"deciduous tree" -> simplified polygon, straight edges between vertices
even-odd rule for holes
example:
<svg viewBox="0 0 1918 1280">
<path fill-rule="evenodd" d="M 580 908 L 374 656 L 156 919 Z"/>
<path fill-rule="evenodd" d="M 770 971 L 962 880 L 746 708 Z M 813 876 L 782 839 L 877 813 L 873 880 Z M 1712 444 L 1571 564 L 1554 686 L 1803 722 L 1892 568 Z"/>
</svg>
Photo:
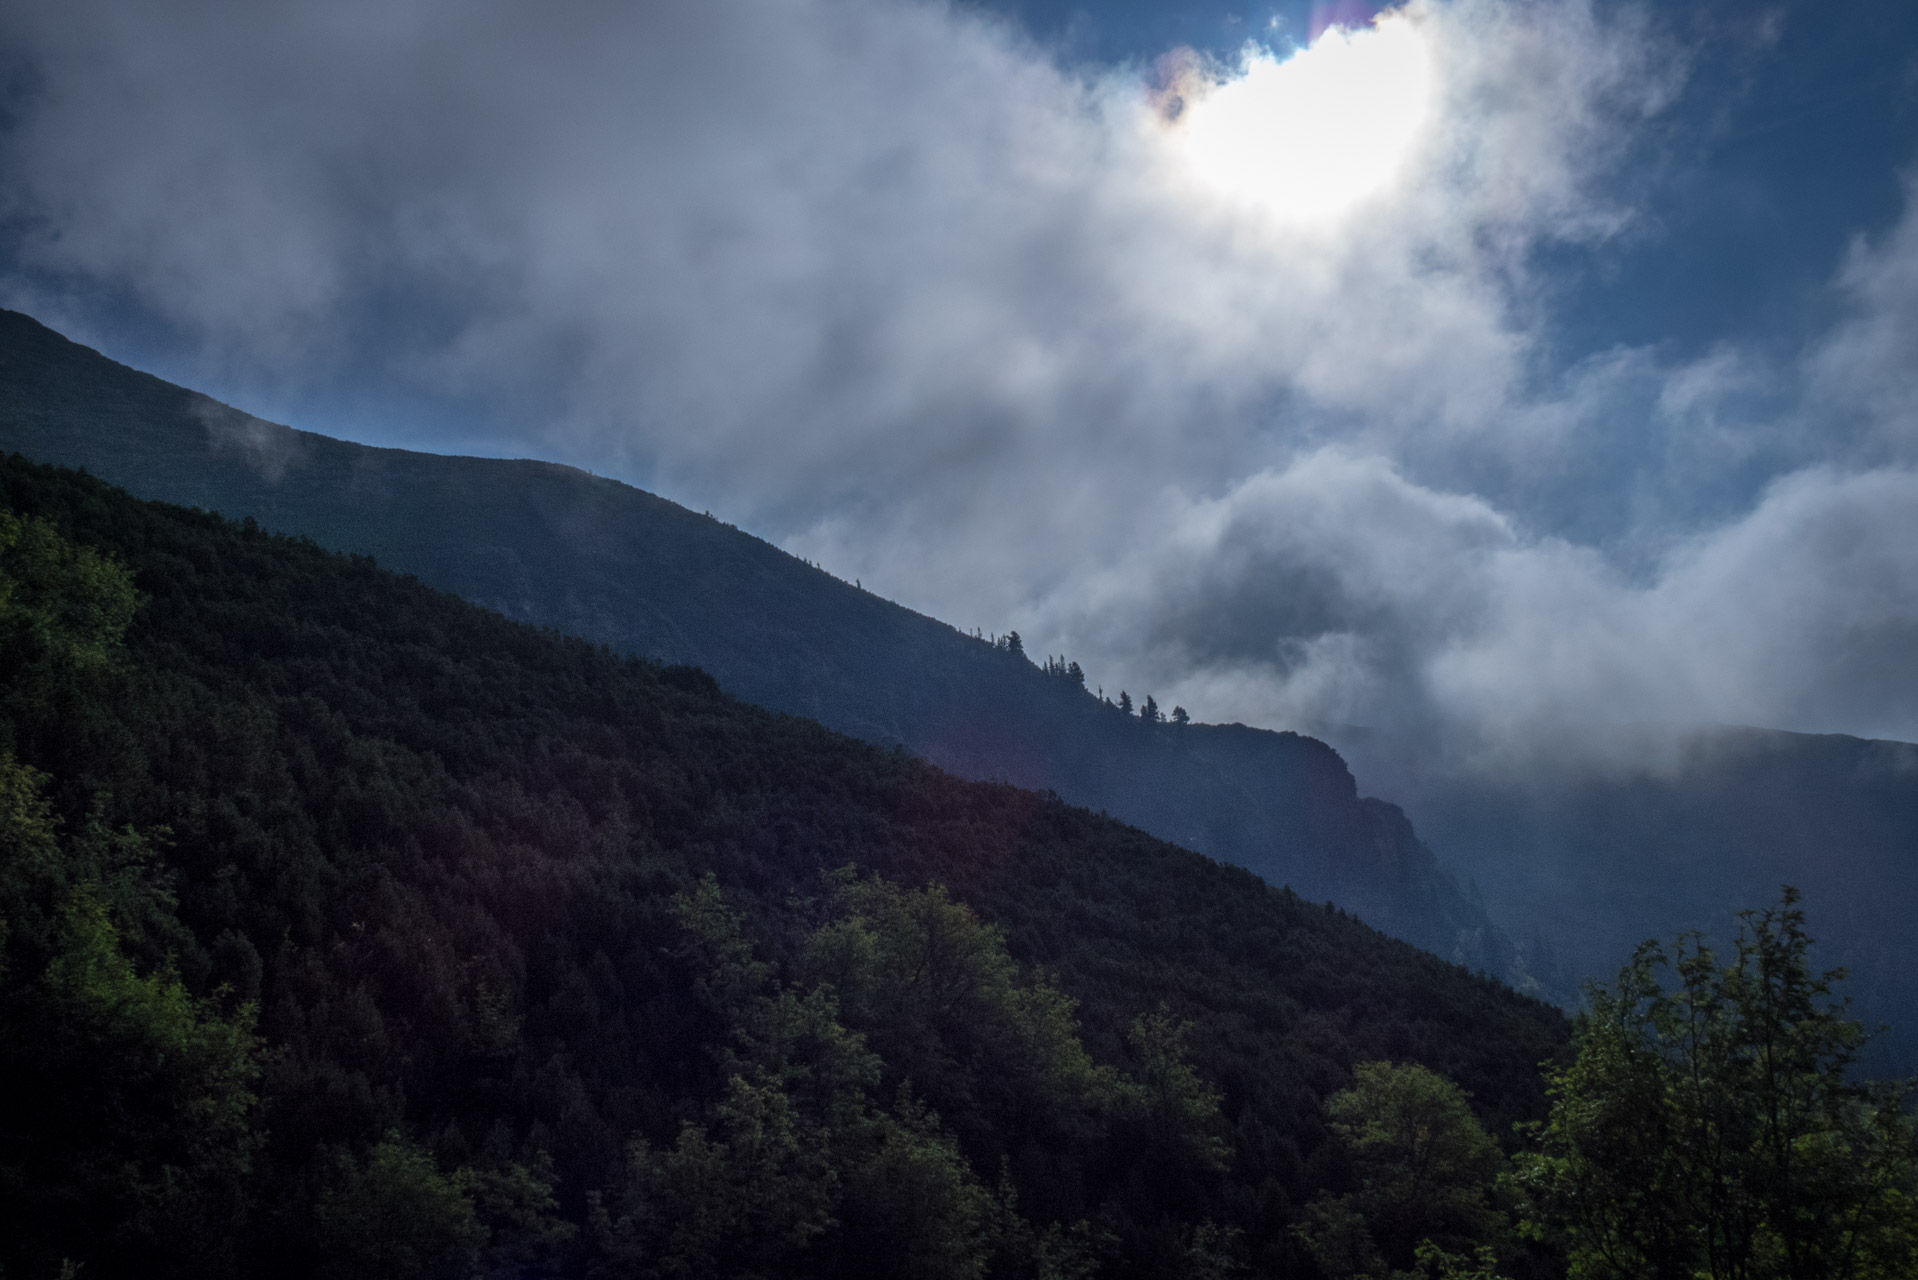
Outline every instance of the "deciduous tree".
<svg viewBox="0 0 1918 1280">
<path fill-rule="evenodd" d="M 1787 888 L 1779 905 L 1746 914 L 1728 960 L 1694 934 L 1681 935 L 1669 952 L 1653 942 L 1642 945 L 1611 986 L 1596 986 L 1578 1031 L 1576 1061 L 1551 1075 L 1552 1111 L 1539 1133 L 1542 1149 L 1522 1162 L 1519 1181 L 1531 1198 L 1530 1228 L 1563 1238 L 1575 1280 L 1681 1277 L 1717 1280 L 1871 1280 L 1918 1275 L 1918 1151 L 1903 1104 L 1908 1086 L 1874 1086 L 1855 1079 L 1851 1068 L 1866 1034 L 1831 990 L 1841 971 L 1815 972 L 1797 892 Z"/>
<path fill-rule="evenodd" d="M 1425 1265 L 1419 1254 L 1435 1255 L 1446 1250 L 1472 1250 L 1498 1237 L 1506 1220 L 1490 1203 L 1490 1193 L 1503 1161 L 1496 1145 L 1472 1113 L 1464 1091 L 1445 1078 L 1419 1065 L 1372 1062 L 1356 1066 L 1353 1086 L 1334 1095 L 1327 1106 L 1330 1129 L 1347 1154 L 1358 1187 L 1348 1194 L 1318 1199 L 1309 1206 L 1300 1234 L 1324 1271 L 1337 1277 L 1402 1275 Z"/>
</svg>

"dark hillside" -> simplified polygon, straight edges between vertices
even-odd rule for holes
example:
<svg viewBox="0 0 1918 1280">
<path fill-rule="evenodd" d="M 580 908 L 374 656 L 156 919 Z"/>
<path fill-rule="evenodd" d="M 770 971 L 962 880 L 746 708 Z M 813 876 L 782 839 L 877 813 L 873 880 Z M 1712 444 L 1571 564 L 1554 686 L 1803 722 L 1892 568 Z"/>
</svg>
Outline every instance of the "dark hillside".
<svg viewBox="0 0 1918 1280">
<path fill-rule="evenodd" d="M 854 588 L 754 537 L 626 485 L 558 465 L 441 456 L 365 447 L 264 422 L 108 360 L 16 313 L 0 312 L 0 446 L 44 462 L 84 468 L 141 496 L 258 520 L 266 529 L 309 536 L 328 548 L 361 554 L 488 608 L 639 656 L 705 668 L 733 695 L 884 745 L 899 744 L 958 775 L 1046 790 L 1291 887 L 1312 901 L 1331 900 L 1390 933 L 1472 966 L 1517 979 L 1512 949 L 1390 805 L 1361 800 L 1345 763 L 1320 741 L 1234 726 L 1144 724 L 1021 656 Z"/>
<path fill-rule="evenodd" d="M 355 1206 L 405 1203 L 461 1240 L 464 1195 L 514 1250 L 497 1274 L 577 1273 L 622 1238 L 589 1210 L 636 1196 L 626 1140 L 669 1144 L 681 1122 L 723 1102 L 718 1015 L 741 960 L 699 961 L 684 904 L 707 872 L 764 960 L 793 973 L 829 892 L 825 873 L 851 863 L 907 887 L 937 881 L 1003 931 L 1011 957 L 1076 999 L 1087 1051 L 1115 1072 L 1150 1072 L 1154 1009 L 1191 1022 L 1185 1050 L 1200 1079 L 1217 1085 L 1223 1151 L 1172 1177 L 1150 1132 L 1069 1124 L 1002 1081 L 920 1074 L 988 1188 L 1000 1167 L 1034 1225 L 1091 1219 L 1113 1275 L 1176 1275 L 1202 1249 L 1201 1219 L 1238 1230 L 1239 1252 L 1265 1269 L 1303 1265 L 1287 1224 L 1339 1168 L 1324 1152 L 1322 1100 L 1364 1059 L 1415 1060 L 1460 1082 L 1496 1134 L 1543 1109 L 1535 1064 L 1564 1050 L 1568 1027 L 1556 1011 L 1253 877 L 1041 793 L 957 779 L 922 761 L 734 700 L 697 670 L 657 665 L 513 622 L 358 560 L 199 513 L 137 501 L 90 478 L 13 459 L 0 465 L 0 507 L 126 566 L 141 597 L 119 657 L 80 667 L 18 650 L 0 673 L 0 749 L 40 772 L 64 841 L 95 862 L 60 918 L 97 957 L 116 927 L 143 979 L 100 959 L 91 969 L 180 1024 L 218 1062 L 255 1001 L 263 1051 L 251 1175 L 242 1142 L 218 1178 L 157 1183 L 140 1203 L 209 1187 L 192 1205 L 238 1237 L 237 1254 L 114 1254 L 116 1240 L 164 1236 L 166 1223 L 94 1221 L 88 1274 L 300 1274 L 362 1246 Z M 0 1130 L 0 1200 L 11 1217 L 31 1192 L 38 1230 L 80 1211 L 21 1173 L 47 1111 L 28 1108 Z M 38 1044 L 14 1035 L 0 1065 L 9 1098 L 62 1087 Z M 0 903 L 29 901 L 35 865 L 20 843 L 0 863 Z M 8 1275 L 50 1274 L 57 1252 L 20 1256 L 31 1234 L 10 1232 Z M 7 981 L 31 979 L 37 934 L 21 924 Z M 892 1134 L 937 1136 L 902 1100 Z M 54 1143 L 63 1160 L 92 1149 L 69 1134 Z M 1047 1008 L 1037 985 L 1013 1006 Z M 188 995 L 162 998 L 168 972 Z"/>
</svg>

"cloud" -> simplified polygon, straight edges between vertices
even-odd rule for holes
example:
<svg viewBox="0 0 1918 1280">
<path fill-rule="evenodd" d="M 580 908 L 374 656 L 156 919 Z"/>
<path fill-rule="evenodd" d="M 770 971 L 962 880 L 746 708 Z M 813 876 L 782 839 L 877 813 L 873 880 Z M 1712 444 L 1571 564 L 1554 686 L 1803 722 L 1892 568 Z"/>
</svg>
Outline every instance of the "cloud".
<svg viewBox="0 0 1918 1280">
<path fill-rule="evenodd" d="M 351 1 L 335 4 L 19 0 L 0 15 L 15 108 L 0 138 L 0 211 L 18 244 L 3 286 L 14 299 L 127 296 L 194 341 L 230 396 L 297 383 L 306 402 L 439 396 L 518 448 L 624 474 L 783 539 L 793 549 L 957 624 L 1021 628 L 1034 650 L 1068 647 L 1108 686 L 1152 687 L 1207 717 L 1282 723 L 1310 717 L 1419 728 L 1505 745 L 1590 720 L 1688 716 L 1918 734 L 1918 703 L 1896 655 L 1912 623 L 1890 592 L 1909 587 L 1911 287 L 1918 231 L 1859 247 L 1846 274 L 1852 325 L 1796 371 L 1731 347 L 1679 364 L 1652 350 L 1615 350 L 1560 368 L 1545 336 L 1558 291 L 1537 250 L 1639 233 L 1625 167 L 1646 120 L 1670 104 L 1686 68 L 1645 11 L 1574 1 L 1420 0 L 1336 41 L 1353 56 L 1416 46 L 1433 77 L 1418 126 L 1331 218 L 1266 217 L 1239 184 L 1201 181 L 1159 84 L 1134 71 L 1066 69 L 1000 21 L 931 0 Z M 1182 63 L 1198 102 L 1278 63 L 1254 49 L 1238 67 Z M 1807 424 L 1842 412 L 1871 425 L 1841 439 Z M 1274 129 L 1331 129 L 1323 117 L 1274 121 Z"/>
<path fill-rule="evenodd" d="M 1674 545 L 1648 576 L 1630 577 L 1592 548 L 1526 532 L 1480 498 L 1422 488 L 1381 460 L 1327 450 L 1249 479 L 1221 498 L 1194 503 L 1123 561 L 1048 600 L 1050 630 L 1134 654 L 1132 671 L 1169 704 L 1240 707 L 1252 722 L 1383 727 L 1412 742 L 1443 743 L 1456 764 L 1536 764 L 1542 752 L 1571 760 L 1623 748 L 1642 755 L 1648 729 L 1737 722 L 1908 738 L 1918 718 L 1918 469 L 1805 469 L 1780 480 L 1741 518 Z"/>
<path fill-rule="evenodd" d="M 1822 416 L 1842 423 L 1848 418 L 1863 422 L 1879 447 L 1892 455 L 1910 458 L 1918 448 L 1918 308 L 1918 181 L 1906 182 L 1907 215 L 1876 243 L 1861 239 L 1853 243 L 1837 282 L 1851 309 L 1845 320 L 1819 344 L 1808 362 L 1812 394 Z"/>
<path fill-rule="evenodd" d="M 1394 19 L 1449 60 L 1442 121 L 1413 180 L 1328 236 L 1291 237 L 1220 209 L 1181 175 L 1135 81 L 1069 76 L 1002 27 L 941 5 L 873 0 L 748 0 L 632 6 L 411 3 L 302 6 L 200 0 L 153 11 L 100 0 L 12 5 L 4 36 L 31 66 L 23 113 L 5 141 L 11 214 L 36 226 L 29 253 L 40 266 L 118 283 L 217 344 L 301 362 L 383 307 L 439 319 L 403 335 L 417 374 L 464 386 L 483 376 L 521 395 L 564 392 L 563 416 L 607 447 L 777 493 L 796 474 L 873 487 L 1049 436 L 1154 446 L 1177 428 L 1222 430 L 1279 390 L 1354 413 L 1464 420 L 1492 405 L 1519 346 L 1485 239 L 1590 232 L 1594 206 L 1575 159 L 1635 74 L 1582 6 L 1421 5 Z M 778 463 L 742 478 L 740 448 L 777 443 Z"/>
<path fill-rule="evenodd" d="M 287 427 L 270 423 L 210 399 L 198 397 L 188 410 L 203 426 L 213 453 L 238 455 L 269 485 L 277 485 L 291 468 L 305 464 L 310 452 L 310 438 Z"/>
</svg>

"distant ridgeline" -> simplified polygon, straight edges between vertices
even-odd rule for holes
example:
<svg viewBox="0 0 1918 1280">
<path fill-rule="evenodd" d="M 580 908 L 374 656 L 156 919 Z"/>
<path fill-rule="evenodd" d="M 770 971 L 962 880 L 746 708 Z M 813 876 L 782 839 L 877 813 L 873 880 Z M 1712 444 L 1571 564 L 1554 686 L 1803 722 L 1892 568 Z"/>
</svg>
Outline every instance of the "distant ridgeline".
<svg viewBox="0 0 1918 1280">
<path fill-rule="evenodd" d="M 1044 794 L 956 778 L 920 760 L 732 699 L 695 668 L 665 667 L 521 624 L 313 543 L 130 497 L 98 480 L 14 458 L 0 461 L 0 1262 L 13 1277 L 322 1276 L 1145 1276 L 1310 1275 L 1349 1240 L 1404 1267 L 1417 1234 L 1395 1243 L 1357 1118 L 1400 1098 L 1435 1107 L 1471 1193 L 1449 1183 L 1414 1224 L 1469 1240 L 1497 1157 L 1489 1138 L 1546 1112 L 1537 1063 L 1565 1055 L 1569 1027 L 1557 1011 L 1256 878 Z M 1333 800 L 1350 788 L 1317 744 L 1265 735 L 1273 762 L 1316 760 Z M 1219 731 L 1119 755 L 1218 751 L 1246 735 Z M 711 552 L 759 553 L 710 531 Z"/>
<path fill-rule="evenodd" d="M 974 637 L 867 593 L 730 526 L 617 482 L 547 463 L 459 458 L 361 446 L 268 423 L 112 362 L 17 313 L 0 312 L 0 449 L 90 471 L 141 496 L 205 509 L 362 555 L 499 612 L 647 658 L 702 667 L 738 698 L 802 716 L 880 745 L 901 745 L 956 774 L 1054 791 L 1070 803 L 1108 812 L 1153 834 L 1253 871 L 1314 901 L 1331 901 L 1384 930 L 1456 961 L 1528 986 L 1514 948 L 1422 844 L 1396 806 L 1361 796 L 1336 752 L 1312 738 L 1243 727 L 1151 722 L 1095 698 L 1062 662 L 1050 674 L 1012 646 Z"/>
<path fill-rule="evenodd" d="M 1865 1051 L 1864 1060 L 1877 1075 L 1918 1075 L 1918 744 L 1723 727 L 1692 731 L 1674 758 L 1633 770 L 1615 766 L 1584 776 L 1553 773 L 1499 783 L 1455 778 L 1398 794 L 1448 860 L 1486 885 L 1486 902 L 1498 919 L 1528 941 L 1528 964 L 1545 972 L 1604 977 L 1637 941 L 1694 927 L 1728 938 L 1736 912 L 1788 883 L 1801 888 L 1820 963 L 1849 971 L 1845 989 L 1864 1023 L 1889 1028 Z"/>
</svg>

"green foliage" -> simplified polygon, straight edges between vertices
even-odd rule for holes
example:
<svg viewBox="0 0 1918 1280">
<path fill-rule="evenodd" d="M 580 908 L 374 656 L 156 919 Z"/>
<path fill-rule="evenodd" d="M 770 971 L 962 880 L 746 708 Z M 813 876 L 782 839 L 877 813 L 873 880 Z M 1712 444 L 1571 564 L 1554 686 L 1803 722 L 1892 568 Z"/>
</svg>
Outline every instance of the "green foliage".
<svg viewBox="0 0 1918 1280">
<path fill-rule="evenodd" d="M 23 1213 L 11 1241 L 20 1256 L 49 1259 L 61 1252 L 114 1262 L 152 1250 L 192 1258 L 219 1257 L 244 1206 L 244 1184 L 258 1143 L 253 1121 L 258 1063 L 250 1004 L 223 1015 L 215 1001 L 193 997 L 168 967 L 141 975 L 126 954 L 107 906 L 85 885 L 66 893 L 49 920 L 37 918 L 32 895 L 8 892 L 7 965 L 0 982 L 0 1082 L 20 1123 L 0 1128 L 0 1189 Z M 17 891 L 22 861 L 56 859 L 61 851 L 36 795 L 18 785 L 31 776 L 0 756 L 0 826 L 8 827 L 0 856 Z M 87 1224 L 110 1207 L 111 1227 L 103 1232 Z"/>
<path fill-rule="evenodd" d="M 1178 1020 L 1164 1007 L 1133 1020 L 1128 1037 L 1137 1076 L 1124 1090 L 1126 1104 L 1145 1128 L 1150 1163 L 1169 1176 L 1186 1178 L 1226 1172 L 1230 1162 L 1229 1149 L 1221 1134 L 1220 1093 L 1206 1082 L 1185 1057 L 1191 1026 Z"/>
<path fill-rule="evenodd" d="M 126 570 L 89 547 L 68 542 L 49 522 L 0 510 L 0 655 L 0 676 L 17 677 L 21 668 L 38 662 L 58 667 L 99 667 L 109 662 L 139 604 Z"/>
<path fill-rule="evenodd" d="M 846 1257 L 858 1274 L 916 1280 L 978 1280 L 1002 1243 L 999 1236 L 1005 1225 L 995 1214 L 997 1207 L 933 1112 L 907 1092 L 879 1122 L 877 1143 L 848 1172 L 842 1218 Z"/>
<path fill-rule="evenodd" d="M 880 878 L 839 874 L 834 897 L 842 916 L 813 933 L 806 947 L 806 973 L 836 992 L 846 1023 L 864 1034 L 882 1059 L 895 1086 L 907 1083 L 958 1127 L 977 1160 L 992 1162 L 1005 1153 L 1005 1137 L 1018 1133 L 1084 1138 L 1116 1102 L 1117 1079 L 1111 1069 L 1096 1067 L 1079 1038 L 1074 1002 L 1042 978 L 1024 981 L 1000 933 L 937 884 L 911 891 Z"/>
<path fill-rule="evenodd" d="M 66 887 L 67 871 L 56 836 L 57 822 L 43 793 L 45 776 L 0 752 L 0 948 L 0 981 L 6 981 L 17 962 L 14 955 L 29 948 L 28 955 L 37 954 L 40 964 L 51 950 L 54 914 L 47 899 L 49 888 Z"/>
<path fill-rule="evenodd" d="M 1327 1105 L 1330 1127 L 1346 1152 L 1357 1185 L 1354 1191 L 1313 1201 L 1300 1232 L 1324 1271 L 1333 1276 L 1415 1275 L 1439 1266 L 1457 1267 L 1447 1248 L 1475 1248 L 1499 1237 L 1506 1223 L 1488 1199 L 1503 1160 L 1497 1147 L 1471 1111 L 1465 1094 L 1455 1084 L 1416 1064 L 1369 1062 L 1355 1066 L 1353 1086 L 1334 1095 Z"/>
<path fill-rule="evenodd" d="M 1417 1280 L 1506 1280 L 1499 1268 L 1496 1249 L 1489 1245 L 1478 1245 L 1470 1254 L 1449 1252 L 1429 1240 L 1421 1242 L 1415 1252 L 1416 1266 L 1411 1274 Z"/>
<path fill-rule="evenodd" d="M 831 989 L 783 987 L 776 981 L 772 964 L 757 959 L 742 918 L 726 906 L 715 877 L 708 874 L 691 893 L 676 894 L 673 911 L 689 939 L 686 955 L 694 962 L 692 982 L 729 1033 L 727 1043 L 715 1047 L 715 1056 L 726 1076 L 728 1090 L 736 1091 L 747 1077 L 801 1104 L 814 1130 L 807 1137 L 816 1142 L 855 1132 L 868 1117 L 869 1101 L 883 1070 L 879 1056 L 869 1051 L 864 1037 L 842 1025 L 837 997 Z"/>
<path fill-rule="evenodd" d="M 1221 1227 L 1208 1220 L 1194 1228 L 1184 1251 L 1182 1272 L 1186 1280 L 1232 1280 L 1245 1274 L 1246 1270 L 1238 1258 L 1242 1233 L 1237 1228 Z"/>
<path fill-rule="evenodd" d="M 704 1185 L 725 1216 L 740 1187 L 773 1187 L 763 1244 L 806 1234 L 821 1187 L 831 1222 L 798 1249 L 803 1274 L 937 1272 L 1007 1276 L 1175 1277 L 1242 1263 L 1271 1272 L 1303 1263 L 1289 1226 L 1327 1180 L 1320 1100 L 1359 1059 L 1405 1057 L 1462 1080 L 1495 1116 L 1543 1114 L 1533 1064 L 1563 1041 L 1557 1014 L 1290 894 L 1042 794 L 959 781 L 918 761 L 728 700 L 705 680 L 527 629 L 354 560 L 197 514 L 134 502 L 86 478 L 0 460 L 0 505 L 123 567 L 146 601 L 104 662 L 35 665 L 0 683 L 0 712 L 14 749 L 0 776 L 4 1095 L 33 1103 L 0 1110 L 0 1217 L 0 1260 L 11 1275 L 52 1275 L 66 1257 L 89 1275 L 305 1276 L 352 1267 L 348 1221 L 371 1179 L 402 1178 L 419 1229 L 380 1237 L 392 1265 L 563 1275 L 664 1265 L 673 1198 Z M 859 871 L 816 902 L 821 875 L 851 862 Z M 1142 1037 L 1134 1021 L 1164 1004 L 1166 1022 Z M 916 1222 L 910 1245 L 869 1224 Z M 829 1169 L 808 1189 L 794 1170 Z"/>
<path fill-rule="evenodd" d="M 1163 1011 L 1135 1020 L 1131 1036 L 1137 1079 L 1094 1064 L 1079 1038 L 1071 1001 L 1043 981 L 1027 978 L 996 931 L 936 884 L 913 890 L 844 869 L 830 877 L 834 915 L 812 932 L 801 952 L 800 982 L 783 986 L 710 876 L 674 900 L 695 987 L 729 1029 L 714 1058 L 727 1075 L 724 1092 L 698 1121 L 686 1120 L 670 1148 L 633 1143 L 622 1197 L 594 1217 L 605 1265 L 619 1274 L 654 1277 L 844 1274 L 973 1280 L 986 1275 L 1088 1275 L 1097 1265 L 1089 1222 L 1036 1224 L 1020 1211 L 1006 1136 L 1099 1150 L 1111 1176 L 1136 1167 L 1153 1179 L 1181 1182 L 1224 1172 L 1219 1096 L 1183 1057 L 1186 1028 Z M 1207 1222 L 1190 1229 L 1181 1275 L 1229 1275 L 1242 1232 Z M 976 1174 L 980 1159 L 996 1159 L 1004 1173 L 995 1196 Z M 935 1105 L 953 1107 L 963 1122 L 950 1128 Z M 1146 1141 L 1123 1142 L 1127 1129 L 1145 1129 Z"/>
<path fill-rule="evenodd" d="M 441 1159 L 395 1130 L 358 1158 L 345 1149 L 332 1149 L 318 1162 L 324 1185 L 312 1209 L 318 1274 L 323 1277 L 464 1278 L 477 1270 L 489 1275 L 535 1276 L 549 1274 L 579 1231 L 559 1216 L 551 1162 L 542 1153 L 528 1165 L 485 1151 L 477 1162 L 443 1173 Z"/>
<path fill-rule="evenodd" d="M 555 1191 L 556 1175 L 549 1153 L 538 1149 L 527 1163 L 483 1151 L 480 1163 L 458 1168 L 451 1177 L 455 1186 L 469 1198 L 486 1233 L 486 1246 L 481 1252 L 482 1270 L 489 1275 L 503 1273 L 527 1278 L 551 1273 L 580 1233 L 577 1227 L 563 1218 Z"/>
<path fill-rule="evenodd" d="M 183 1087 L 179 1117 L 197 1144 L 243 1154 L 248 1111 L 254 1101 L 248 1089 L 259 1070 L 252 1057 L 252 1007 L 243 1005 L 231 1019 L 221 1017 L 212 1002 L 193 998 L 174 974 L 164 970 L 140 977 L 120 948 L 118 935 L 103 905 L 81 891 L 68 902 L 60 916 L 57 948 L 46 969 L 41 988 L 72 1034 L 97 1046 L 119 1043 L 142 1062 L 121 1064 L 120 1070 L 177 1076 Z"/>
<path fill-rule="evenodd" d="M 108 832 L 92 809 L 78 837 L 63 839 L 44 775 L 0 750 L 0 1088 L 14 1121 L 0 1123 L 0 1195 L 14 1212 L 4 1258 L 43 1268 L 83 1265 L 74 1256 L 110 1267 L 154 1253 L 153 1272 L 227 1257 L 258 1139 L 253 1122 L 258 1062 L 251 1004 L 223 1012 L 218 1000 L 192 996 L 168 960 L 138 971 L 124 944 L 129 930 L 150 946 L 165 938 L 173 907 L 171 895 L 148 874 L 152 850 L 133 831 Z M 64 702 L 48 693 L 65 678 L 109 666 L 137 601 L 126 572 L 104 557 L 66 542 L 49 523 L 0 513 L 0 620 L 6 694 Z"/>
<path fill-rule="evenodd" d="M 613 1274 L 672 1278 L 723 1275 L 755 1280 L 793 1274 L 797 1256 L 833 1224 L 838 1175 L 818 1134 L 796 1117 L 791 1101 L 776 1083 L 754 1084 L 734 1075 L 727 1096 L 713 1108 L 710 1137 L 705 1126 L 688 1121 L 672 1148 L 658 1152 L 640 1139 L 631 1146 L 624 1203 L 617 1218 L 602 1210 L 595 1223 L 608 1270 Z"/>
<path fill-rule="evenodd" d="M 864 1037 L 841 1026 L 832 990 L 799 991 L 776 984 L 771 966 L 755 958 L 740 917 L 728 910 L 711 876 L 674 901 L 698 968 L 693 983 L 730 1026 L 732 1040 L 717 1055 L 729 1073 L 724 1095 L 711 1106 L 704 1122 L 685 1121 L 673 1146 L 661 1151 L 638 1139 L 630 1150 L 624 1195 L 615 1210 L 599 1207 L 594 1220 L 606 1266 L 612 1273 L 649 1277 L 773 1277 L 827 1272 L 850 1265 L 860 1275 L 970 1279 L 981 1274 L 992 1245 L 992 1203 L 935 1115 L 904 1086 L 889 1112 L 875 1105 L 881 1059 L 866 1050 Z"/>
<path fill-rule="evenodd" d="M 1577 1034 L 1577 1060 L 1550 1075 L 1553 1108 L 1539 1135 L 1541 1151 L 1523 1160 L 1519 1181 L 1532 1198 L 1531 1229 L 1565 1240 L 1574 1279 L 1680 1276 L 1730 1280 L 1839 1280 L 1912 1275 L 1918 1259 L 1918 1153 L 1902 1087 L 1873 1087 L 1854 1079 L 1850 1069 L 1865 1035 L 1830 989 L 1841 974 L 1812 971 L 1802 911 L 1789 887 L 1777 906 L 1749 913 L 1726 962 L 1697 935 L 1680 936 L 1669 953 L 1653 942 L 1641 946 L 1611 987 L 1595 986 Z"/>
<path fill-rule="evenodd" d="M 992 1204 L 991 1232 L 996 1252 L 990 1273 L 995 1276 L 1019 1277 L 1023 1280 L 1090 1280 L 1120 1251 L 1121 1243 L 1110 1231 L 1095 1230 L 1090 1221 L 1082 1218 L 1067 1228 L 1056 1221 L 1038 1229 L 1019 1209 L 1019 1192 L 1004 1164 Z"/>
<path fill-rule="evenodd" d="M 364 1162 L 341 1157 L 333 1181 L 317 1207 L 317 1222 L 325 1263 L 320 1274 L 345 1280 L 454 1280 L 469 1273 L 487 1236 L 464 1180 L 442 1174 L 432 1155 L 394 1133 L 374 1146 Z"/>
</svg>

